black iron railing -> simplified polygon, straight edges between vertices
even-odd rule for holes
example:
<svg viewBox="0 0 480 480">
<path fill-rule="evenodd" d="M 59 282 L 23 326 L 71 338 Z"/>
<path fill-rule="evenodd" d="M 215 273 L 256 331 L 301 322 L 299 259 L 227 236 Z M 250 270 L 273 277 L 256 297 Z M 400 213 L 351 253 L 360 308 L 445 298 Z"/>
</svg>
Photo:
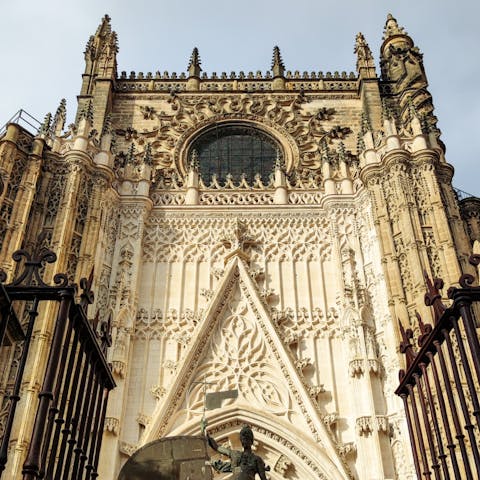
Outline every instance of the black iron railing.
<svg viewBox="0 0 480 480">
<path fill-rule="evenodd" d="M 13 317 L 11 313 L 16 305 L 27 306 L 26 327 L 23 336 L 21 355 L 16 372 L 14 385 L 8 397 L 8 413 L 0 449 L 0 478 L 5 469 L 11 434 L 32 337 L 32 332 L 39 321 L 48 321 L 41 316 L 53 309 L 47 305 L 53 302 L 56 312 L 52 341 L 49 346 L 48 356 L 27 456 L 23 466 L 23 479 L 30 480 L 44 478 L 61 480 L 66 479 L 94 479 L 98 477 L 97 469 L 109 391 L 114 388 L 115 384 L 105 354 L 110 342 L 109 325 L 102 325 L 100 336 L 87 318 L 87 307 L 94 297 L 91 288 L 92 277 L 81 281 L 82 292 L 80 304 L 75 303 L 76 286 L 68 284 L 67 275 L 55 274 L 53 287 L 43 281 L 41 271 L 45 264 L 56 262 L 56 255 L 52 252 L 44 249 L 38 256 L 32 257 L 22 249 L 14 254 L 13 259 L 19 263 L 21 272 L 11 283 L 2 286 L 4 294 L 2 301 L 0 332 L 8 332 Z M 2 271 L 0 282 L 5 282 L 6 278 Z"/>
<path fill-rule="evenodd" d="M 467 274 L 460 278 L 460 288 L 453 287 L 448 290 L 448 296 L 453 302 L 448 308 L 442 303 L 440 291 L 443 287 L 443 281 L 437 278 L 433 283 L 426 277 L 428 290 L 425 296 L 425 303 L 433 309 L 434 325 L 426 324 L 417 314 L 419 331 L 417 342 L 418 350 L 411 343 L 415 333 L 410 328 L 405 330 L 400 322 L 402 338 L 400 349 L 406 358 L 406 370 L 400 370 L 400 384 L 395 393 L 403 399 L 416 471 L 419 479 L 450 479 L 467 480 L 480 478 L 480 401 L 480 346 L 477 323 L 474 312 L 476 302 L 480 302 L 480 286 L 473 286 L 474 277 Z M 470 257 L 470 263 L 476 267 L 480 264 L 480 255 Z"/>
</svg>

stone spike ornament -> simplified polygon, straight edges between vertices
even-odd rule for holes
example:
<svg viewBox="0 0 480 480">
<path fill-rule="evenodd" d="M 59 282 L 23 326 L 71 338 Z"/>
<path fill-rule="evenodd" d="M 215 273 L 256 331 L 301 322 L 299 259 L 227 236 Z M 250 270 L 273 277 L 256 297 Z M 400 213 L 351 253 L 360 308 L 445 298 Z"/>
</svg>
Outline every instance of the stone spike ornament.
<svg viewBox="0 0 480 480">
<path fill-rule="evenodd" d="M 201 60 L 199 54 L 198 48 L 196 47 L 195 46 L 190 57 L 189 63 L 188 66 L 188 72 L 190 77 L 199 77 L 202 70 L 201 67 Z"/>
<path fill-rule="evenodd" d="M 385 98 L 382 98 L 382 117 L 383 121 L 388 120 L 395 120 L 394 110 L 392 109 L 388 103 Z"/>
<path fill-rule="evenodd" d="M 199 170 L 199 160 L 198 151 L 195 149 L 193 149 L 191 154 L 190 157 L 189 166 L 189 170 L 192 171 L 198 172 Z"/>
<path fill-rule="evenodd" d="M 126 155 L 126 163 L 129 164 L 134 164 L 136 161 L 136 153 L 135 144 L 132 142 L 130 145 Z"/>
<path fill-rule="evenodd" d="M 404 29 L 404 28 L 399 26 L 396 19 L 395 19 L 391 13 L 387 14 L 387 18 L 384 30 L 383 39 L 384 40 L 397 35 L 407 35 L 407 34 Z"/>
<path fill-rule="evenodd" d="M 44 120 L 40 127 L 38 131 L 38 135 L 44 137 L 48 136 L 51 131 L 52 114 L 50 112 L 45 115 L 45 116 Z"/>
<path fill-rule="evenodd" d="M 280 170 L 284 172 L 285 172 L 285 164 L 283 156 L 281 154 L 280 149 L 277 148 L 276 152 L 276 156 L 274 168 L 276 170 Z"/>
<path fill-rule="evenodd" d="M 285 71 L 285 67 L 283 61 L 280 50 L 278 46 L 275 46 L 273 50 L 273 55 L 271 68 L 274 77 L 281 77 L 283 76 Z"/>
<path fill-rule="evenodd" d="M 105 118 L 104 124 L 102 130 L 102 136 L 106 135 L 110 135 L 113 133 L 112 126 L 112 118 L 111 114 L 107 114 Z"/>
<path fill-rule="evenodd" d="M 332 161 L 331 154 L 328 145 L 327 141 L 323 138 L 320 144 L 321 156 L 323 162 L 329 163 Z"/>
<path fill-rule="evenodd" d="M 362 135 L 366 134 L 368 132 L 372 132 L 372 129 L 368 115 L 365 111 L 363 111 L 361 116 L 362 120 L 361 125 L 361 131 Z"/>
<path fill-rule="evenodd" d="M 92 124 L 93 124 L 94 115 L 94 111 L 93 104 L 92 100 L 90 99 L 83 107 L 80 111 L 79 116 L 79 120 L 85 119 Z"/>
<path fill-rule="evenodd" d="M 63 130 L 65 124 L 66 118 L 66 100 L 64 97 L 60 102 L 59 106 L 56 111 L 55 115 L 53 119 L 52 126 L 51 128 L 55 135 L 59 136 Z"/>
<path fill-rule="evenodd" d="M 152 149 L 151 143 L 147 142 L 145 146 L 143 157 L 144 164 L 150 166 L 154 165 L 153 164 L 153 160 Z"/>
</svg>

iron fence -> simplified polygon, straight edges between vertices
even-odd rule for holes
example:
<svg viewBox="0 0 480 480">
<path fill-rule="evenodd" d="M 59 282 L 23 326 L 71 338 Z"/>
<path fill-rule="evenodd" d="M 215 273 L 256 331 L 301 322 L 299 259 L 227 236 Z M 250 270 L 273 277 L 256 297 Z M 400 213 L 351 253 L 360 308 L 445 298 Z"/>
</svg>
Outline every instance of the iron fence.
<svg viewBox="0 0 480 480">
<path fill-rule="evenodd" d="M 479 401 L 480 385 L 480 346 L 475 315 L 475 304 L 480 301 L 480 286 L 474 286 L 474 277 L 465 273 L 459 280 L 460 286 L 448 289 L 448 296 L 452 302 L 448 309 L 442 302 L 440 291 L 443 287 L 443 280 L 435 279 L 433 283 L 426 276 L 427 288 L 425 303 L 433 309 L 433 325 L 424 322 L 417 313 L 418 323 L 417 350 L 412 343 L 415 334 L 411 328 L 405 330 L 400 322 L 401 340 L 400 349 L 406 359 L 406 370 L 400 370 L 400 384 L 395 393 L 403 399 L 414 462 L 418 478 L 439 480 L 446 479 L 470 480 L 480 478 L 480 405 Z M 476 267 L 480 264 L 480 255 L 470 257 L 470 263 Z"/>
<path fill-rule="evenodd" d="M 17 333 L 16 340 L 21 346 L 14 384 L 8 396 L 8 412 L 0 448 L 0 478 L 5 470 L 12 431 L 31 344 L 34 327 L 44 315 L 55 307 L 56 316 L 41 389 L 38 395 L 38 403 L 27 455 L 22 471 L 24 480 L 45 479 L 94 479 L 98 477 L 97 469 L 109 391 L 115 387 L 110 367 L 107 363 L 105 355 L 110 342 L 110 325 L 102 322 L 99 335 L 97 331 L 98 325 L 92 325 L 87 319 L 87 307 L 94 300 L 91 288 L 93 274 L 80 282 L 82 290 L 80 303 L 75 302 L 77 287 L 68 283 L 66 274 L 54 275 L 54 287 L 45 283 L 41 274 L 45 264 L 56 262 L 56 255 L 46 249 L 33 257 L 22 249 L 13 255 L 21 273 L 10 283 L 0 286 L 1 345 L 5 344 L 6 335 L 11 330 Z M 26 320 L 20 336 L 18 331 L 19 325 L 15 312 L 23 309 Z M 6 275 L 1 271 L 0 282 L 6 282 Z"/>
</svg>

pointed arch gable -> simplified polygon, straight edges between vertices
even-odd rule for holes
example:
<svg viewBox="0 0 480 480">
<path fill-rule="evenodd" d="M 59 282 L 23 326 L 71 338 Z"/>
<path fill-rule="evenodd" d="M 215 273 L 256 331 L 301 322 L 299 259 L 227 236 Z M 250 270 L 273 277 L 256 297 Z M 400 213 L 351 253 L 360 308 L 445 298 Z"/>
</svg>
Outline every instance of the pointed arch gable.
<svg viewBox="0 0 480 480">
<path fill-rule="evenodd" d="M 209 306 L 194 335 L 195 341 L 182 361 L 176 378 L 163 403 L 158 406 L 141 440 L 143 444 L 170 433 L 174 427 L 174 419 L 184 400 L 186 393 L 203 356 L 218 319 L 226 307 L 234 288 L 238 287 L 254 315 L 261 334 L 273 358 L 279 367 L 284 381 L 292 398 L 296 403 L 306 430 L 302 435 L 309 437 L 317 452 L 321 449 L 340 475 L 333 478 L 348 478 L 347 468 L 338 454 L 335 444 L 322 420 L 321 412 L 308 393 L 306 386 L 293 363 L 292 358 L 278 334 L 270 316 L 269 312 L 243 262 L 239 257 L 232 257 L 228 263 L 225 273 L 218 286 Z"/>
</svg>

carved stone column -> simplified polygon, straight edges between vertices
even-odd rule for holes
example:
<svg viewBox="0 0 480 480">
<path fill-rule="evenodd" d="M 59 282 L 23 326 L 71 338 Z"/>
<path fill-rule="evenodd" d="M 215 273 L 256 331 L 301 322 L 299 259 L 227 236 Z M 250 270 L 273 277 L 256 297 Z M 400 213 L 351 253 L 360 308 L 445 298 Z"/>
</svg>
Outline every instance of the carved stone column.
<svg viewBox="0 0 480 480">
<path fill-rule="evenodd" d="M 16 143 L 18 139 L 20 131 L 20 127 L 15 124 L 9 124 L 5 135 L 0 142 L 0 179 L 2 183 L 2 189 L 0 189 L 0 207 L 2 204 L 6 193 L 6 189 L 16 156 L 17 151 L 17 147 Z"/>
<path fill-rule="evenodd" d="M 36 138 L 33 143 L 33 152 L 28 156 L 26 168 L 23 173 L 21 181 L 17 193 L 10 218 L 10 222 L 5 235 L 0 256 L 1 260 L 0 267 L 5 270 L 7 274 L 11 274 L 14 267 L 14 263 L 11 257 L 14 251 L 18 250 L 21 246 L 26 232 L 26 224 L 28 220 L 30 211 L 35 194 L 37 181 L 41 170 L 43 149 L 45 144 L 44 139 L 40 138 Z"/>
<path fill-rule="evenodd" d="M 114 328 L 114 335 L 113 344 L 109 355 L 113 365 L 113 372 L 117 386 L 110 396 L 106 416 L 108 420 L 107 425 L 115 425 L 124 415 L 129 372 L 128 360 L 130 356 L 131 339 L 133 332 L 137 306 L 137 293 L 142 253 L 142 243 L 145 222 L 153 205 L 148 195 L 148 190 L 139 186 L 132 185 L 132 180 L 126 180 L 129 184 L 119 189 L 129 191 L 130 195 L 123 195 L 120 200 L 120 227 L 115 247 L 111 283 L 112 287 L 110 291 L 111 303 L 111 308 L 114 312 L 113 324 Z M 112 468 L 119 469 L 117 463 L 122 432 L 117 429 L 107 428 L 104 434 L 99 470 L 100 478 L 111 478 Z M 137 182 L 147 182 L 146 178 L 137 178 Z M 136 196 L 130 193 L 137 192 Z"/>
<path fill-rule="evenodd" d="M 76 272 L 76 281 L 83 277 L 87 278 L 94 263 L 95 256 L 98 246 L 98 241 L 100 230 L 100 218 L 102 213 L 102 209 L 104 205 L 104 197 L 114 175 L 109 172 L 100 172 L 96 171 L 93 177 L 93 186 L 90 199 L 88 206 L 88 215 L 85 224 L 82 236 L 82 240 Z"/>
</svg>

